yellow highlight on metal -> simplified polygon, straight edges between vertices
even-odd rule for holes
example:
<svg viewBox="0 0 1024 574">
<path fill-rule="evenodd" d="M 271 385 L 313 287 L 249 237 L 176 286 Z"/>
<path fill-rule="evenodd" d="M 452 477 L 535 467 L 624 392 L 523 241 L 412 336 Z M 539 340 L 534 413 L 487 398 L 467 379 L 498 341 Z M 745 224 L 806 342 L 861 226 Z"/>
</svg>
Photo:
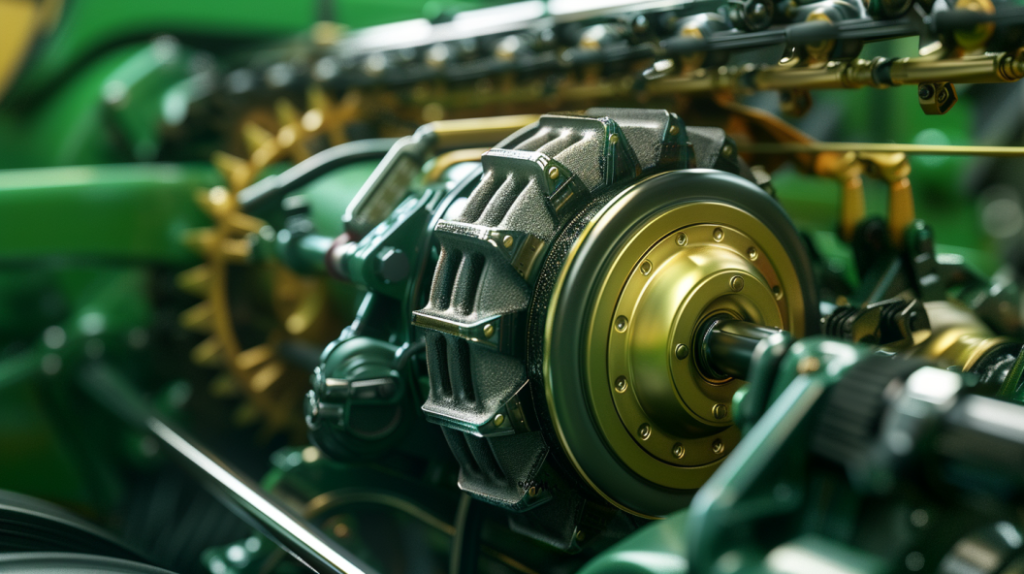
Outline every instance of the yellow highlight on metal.
<svg viewBox="0 0 1024 574">
<path fill-rule="evenodd" d="M 47 0 L 40 2 L 28 0 L 0 0 L 0 100 L 12 85 L 35 41 L 41 33 L 48 31 L 57 22 L 63 6 L 63 0 Z"/>
</svg>

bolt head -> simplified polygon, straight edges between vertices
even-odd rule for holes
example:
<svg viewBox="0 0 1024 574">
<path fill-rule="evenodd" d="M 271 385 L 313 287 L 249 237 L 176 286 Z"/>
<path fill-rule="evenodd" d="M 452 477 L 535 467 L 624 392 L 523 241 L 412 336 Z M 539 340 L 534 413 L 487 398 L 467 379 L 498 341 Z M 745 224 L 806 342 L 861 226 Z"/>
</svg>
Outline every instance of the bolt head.
<svg viewBox="0 0 1024 574">
<path fill-rule="evenodd" d="M 689 350 L 687 346 L 683 344 L 677 344 L 675 348 L 675 355 L 677 359 L 682 360 L 686 358 L 689 354 Z"/>
<path fill-rule="evenodd" d="M 730 288 L 735 292 L 743 291 L 744 286 L 744 281 L 743 277 L 739 275 L 734 275 L 730 280 Z"/>
<path fill-rule="evenodd" d="M 551 166 L 547 172 L 549 178 L 553 180 L 558 179 L 560 173 L 557 166 Z"/>
<path fill-rule="evenodd" d="M 504 422 L 505 418 L 502 414 L 498 413 L 494 418 L 494 422 L 495 426 L 499 426 L 500 428 Z"/>
</svg>

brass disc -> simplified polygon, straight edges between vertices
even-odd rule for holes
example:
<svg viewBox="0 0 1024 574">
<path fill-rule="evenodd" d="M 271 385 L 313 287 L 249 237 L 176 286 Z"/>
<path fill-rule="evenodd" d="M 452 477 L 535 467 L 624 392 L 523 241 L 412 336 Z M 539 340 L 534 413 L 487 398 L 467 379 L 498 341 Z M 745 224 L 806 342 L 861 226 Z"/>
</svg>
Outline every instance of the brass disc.
<svg viewBox="0 0 1024 574">
<path fill-rule="evenodd" d="M 581 476 L 612 504 L 640 516 L 658 516 L 679 506 L 683 494 L 702 486 L 741 437 L 732 423 L 731 399 L 745 381 L 713 378 L 697 366 L 698 330 L 707 318 L 722 314 L 803 336 L 814 321 L 804 302 L 813 285 L 800 240 L 777 204 L 761 190 L 737 176 L 708 170 L 690 170 L 656 175 L 620 192 L 597 212 L 573 241 L 553 290 L 547 316 L 544 365 L 549 407 L 560 442 Z M 582 368 L 573 370 L 569 354 L 575 344 Z M 601 447 L 584 433 L 599 435 Z M 582 395 L 582 409 L 572 397 Z M 582 294 L 585 277 L 592 279 Z M 644 501 L 637 496 L 643 485 Z"/>
</svg>

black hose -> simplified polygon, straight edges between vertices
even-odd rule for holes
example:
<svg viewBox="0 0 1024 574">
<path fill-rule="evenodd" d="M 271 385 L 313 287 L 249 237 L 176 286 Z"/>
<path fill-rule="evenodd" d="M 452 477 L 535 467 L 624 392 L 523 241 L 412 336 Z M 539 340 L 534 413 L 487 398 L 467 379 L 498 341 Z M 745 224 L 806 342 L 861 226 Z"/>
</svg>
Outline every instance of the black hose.
<svg viewBox="0 0 1024 574">
<path fill-rule="evenodd" d="M 243 212 L 252 212 L 274 201 L 279 201 L 284 195 L 301 187 L 335 169 L 356 162 L 383 158 L 395 143 L 397 138 L 374 138 L 344 143 L 328 148 L 312 156 L 280 174 L 266 177 L 239 191 L 237 197 L 240 208 Z"/>
</svg>

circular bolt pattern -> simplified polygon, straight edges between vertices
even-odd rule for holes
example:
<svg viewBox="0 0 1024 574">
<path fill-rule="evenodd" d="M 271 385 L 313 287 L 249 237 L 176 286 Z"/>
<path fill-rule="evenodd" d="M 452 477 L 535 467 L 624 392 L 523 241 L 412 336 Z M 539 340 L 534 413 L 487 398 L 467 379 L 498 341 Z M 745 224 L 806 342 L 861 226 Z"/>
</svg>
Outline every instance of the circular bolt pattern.
<svg viewBox="0 0 1024 574">
<path fill-rule="evenodd" d="M 615 324 L 615 328 L 620 332 L 624 332 L 628 325 L 628 321 L 626 317 L 621 315 L 617 317 Z"/>
<path fill-rule="evenodd" d="M 685 449 L 682 444 L 676 443 L 672 450 L 672 454 L 678 459 L 682 459 L 685 455 Z"/>
<path fill-rule="evenodd" d="M 504 421 L 504 417 L 503 415 L 499 413 L 494 418 L 494 423 L 497 427 L 502 425 Z"/>
<path fill-rule="evenodd" d="M 493 325 L 488 323 L 488 324 L 484 325 L 483 330 L 483 334 L 485 338 L 489 338 L 493 336 L 495 331 Z"/>
<path fill-rule="evenodd" d="M 725 447 L 723 442 L 719 439 L 716 439 L 712 445 L 712 451 L 716 454 L 720 455 L 725 451 Z"/>
<path fill-rule="evenodd" d="M 558 179 L 559 175 L 559 170 L 557 166 L 553 166 L 548 169 L 548 170 L 547 174 L 550 179 L 554 180 Z"/>
<path fill-rule="evenodd" d="M 675 355 L 677 359 L 681 360 L 686 358 L 689 354 L 689 350 L 687 346 L 683 344 L 677 344 L 675 348 Z"/>
<path fill-rule="evenodd" d="M 640 269 L 641 273 L 646 276 L 650 274 L 652 270 L 653 264 L 648 260 L 646 260 L 641 264 Z"/>
<path fill-rule="evenodd" d="M 737 275 L 730 278 L 730 287 L 733 291 L 737 292 L 741 291 L 744 287 L 744 280 L 742 276 Z"/>
<path fill-rule="evenodd" d="M 728 411 L 727 407 L 723 404 L 720 403 L 713 406 L 712 411 L 713 416 L 717 419 L 722 419 L 726 417 Z"/>
<path fill-rule="evenodd" d="M 625 377 L 619 377 L 615 382 L 615 390 L 619 393 L 624 393 L 628 388 L 628 383 Z"/>
<path fill-rule="evenodd" d="M 505 235 L 502 241 L 503 246 L 506 248 L 510 248 L 514 245 L 514 240 L 512 236 L 510 235 Z"/>
<path fill-rule="evenodd" d="M 651 429 L 649 424 L 645 423 L 639 427 L 638 432 L 639 435 L 642 440 L 647 440 L 651 435 Z"/>
<path fill-rule="evenodd" d="M 724 230 L 721 228 L 716 228 L 713 232 L 713 239 L 718 242 L 722 241 L 724 237 Z"/>
</svg>

